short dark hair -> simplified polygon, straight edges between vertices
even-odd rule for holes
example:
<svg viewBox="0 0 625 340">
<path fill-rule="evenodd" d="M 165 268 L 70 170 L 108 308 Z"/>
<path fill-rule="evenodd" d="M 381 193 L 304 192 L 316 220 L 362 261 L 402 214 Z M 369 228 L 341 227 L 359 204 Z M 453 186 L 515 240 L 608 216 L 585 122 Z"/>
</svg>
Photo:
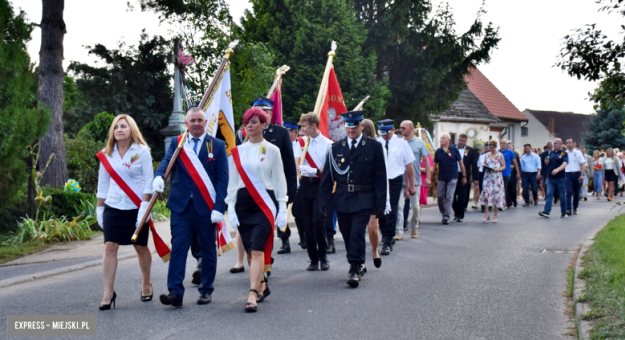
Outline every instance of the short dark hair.
<svg viewBox="0 0 625 340">
<path fill-rule="evenodd" d="M 466 139 L 469 137 L 465 134 L 461 134 L 457 137 Z"/>
<path fill-rule="evenodd" d="M 299 122 L 300 126 L 304 122 L 312 126 L 314 123 L 318 129 L 320 122 L 320 118 L 313 112 L 308 112 L 310 113 L 302 114 L 302 115 Z"/>
<path fill-rule="evenodd" d="M 527 143 L 528 144 L 524 144 L 524 147 L 528 147 L 528 145 L 531 149 L 531 144 Z"/>
</svg>

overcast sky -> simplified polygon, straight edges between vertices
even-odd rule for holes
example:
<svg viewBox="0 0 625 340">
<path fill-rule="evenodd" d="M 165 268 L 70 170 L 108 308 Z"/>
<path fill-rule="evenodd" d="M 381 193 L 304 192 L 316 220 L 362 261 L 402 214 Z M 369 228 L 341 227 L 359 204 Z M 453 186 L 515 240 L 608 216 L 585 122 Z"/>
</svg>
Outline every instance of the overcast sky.
<svg viewBox="0 0 625 340">
<path fill-rule="evenodd" d="M 489 64 L 478 67 L 492 83 L 522 112 L 525 108 L 540 110 L 571 111 L 579 113 L 593 113 L 592 103 L 587 100 L 588 94 L 597 84 L 570 77 L 562 71 L 554 67 L 563 37 L 573 29 L 592 23 L 598 23 L 601 28 L 615 38 L 621 23 L 619 15 L 599 13 L 595 0 L 530 0 L 520 1 L 498 0 L 486 0 L 486 10 L 485 21 L 490 21 L 500 28 L 501 41 Z M 160 26 L 157 15 L 152 12 L 127 11 L 127 0 L 88 1 L 84 0 L 65 0 L 64 16 L 68 31 L 64 39 L 65 67 L 72 61 L 94 62 L 95 58 L 88 56 L 85 46 L 100 43 L 110 48 L 116 47 L 118 41 L 125 41 L 128 45 L 137 44 L 141 30 L 145 28 L 149 35 L 159 34 L 167 37 L 170 27 Z M 482 0 L 448 0 L 455 14 L 457 33 L 466 31 L 475 18 Z M 38 23 L 41 19 L 41 0 L 13 0 L 13 5 L 24 10 L 30 20 Z M 238 21 L 246 7 L 251 7 L 246 0 L 225 0 L 229 3 L 232 16 Z M 35 29 L 29 50 L 33 60 L 37 60 L 40 47 L 41 30 Z"/>
</svg>

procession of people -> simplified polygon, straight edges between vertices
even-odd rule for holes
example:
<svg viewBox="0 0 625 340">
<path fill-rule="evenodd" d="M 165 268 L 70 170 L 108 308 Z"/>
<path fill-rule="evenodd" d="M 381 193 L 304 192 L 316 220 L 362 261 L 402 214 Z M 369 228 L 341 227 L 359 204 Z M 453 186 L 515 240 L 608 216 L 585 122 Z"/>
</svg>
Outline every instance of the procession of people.
<svg viewBox="0 0 625 340">
<path fill-rule="evenodd" d="M 118 115 L 110 126 L 108 146 L 97 155 L 101 162 L 98 192 L 97 221 L 104 228 L 103 295 L 100 310 L 115 308 L 116 293 L 114 286 L 118 246 L 134 244 L 143 278 L 141 301 L 151 301 L 153 294 L 150 274 L 151 254 L 147 246 L 150 229 L 156 244 L 160 238 L 150 224 L 148 203 L 153 193 L 162 193 L 169 174 L 170 190 L 167 206 L 171 211 L 171 251 L 167 281 L 168 293 L 160 296 L 161 303 L 181 308 L 185 290 L 183 283 L 189 250 L 199 261 L 191 282 L 199 286 L 198 305 L 211 303 L 217 264 L 217 251 L 220 234 L 227 208 L 228 222 L 236 231 L 237 261 L 230 273 L 245 272 L 245 261 L 249 269 L 250 284 L 245 311 L 254 313 L 271 292 L 268 283 L 273 262 L 274 234 L 281 240 L 278 254 L 290 254 L 288 215 L 293 207 L 297 207 L 296 222 L 302 248 L 306 249 L 310 262 L 305 270 L 330 270 L 329 247 L 330 231 L 337 225 L 344 241 L 348 264 L 347 285 L 357 288 L 367 270 L 365 264 L 368 233 L 375 267 L 382 267 L 381 255 L 390 255 L 395 242 L 403 239 L 403 223 L 408 220 L 412 238 L 418 238 L 422 186 L 428 188 L 435 182 L 438 205 L 444 225 L 450 224 L 452 213 L 456 222 L 462 222 L 468 207 L 471 186 L 479 190 L 477 201 L 482 207 L 485 221 L 498 222 L 498 213 L 514 205 L 507 182 L 522 178 L 524 206 L 538 205 L 538 180 L 546 182 L 545 207 L 538 215 L 549 218 L 553 203 L 560 201 L 562 218 L 578 213 L 586 176 L 593 170 L 594 190 L 598 198 L 606 185 L 611 199 L 623 164 L 610 148 L 602 158 L 599 150 L 587 157 L 570 138 L 565 144 L 558 138 L 548 144 L 540 157 L 529 143 L 524 146 L 524 152 L 518 163 L 506 140 L 489 140 L 479 158 L 477 150 L 467 145 L 467 136 L 460 133 L 457 145 L 451 145 L 449 133 L 441 133 L 439 146 L 433 157 L 434 168 L 430 166 L 431 157 L 425 141 L 415 136 L 413 121 L 401 122 L 401 136 L 395 134 L 395 122 L 390 119 L 378 120 L 377 139 L 373 122 L 365 119 L 365 111 L 351 111 L 341 114 L 346 136 L 334 143 L 321 133 L 319 117 L 313 113 L 302 114 L 298 124 L 288 123 L 292 138 L 284 127 L 269 122 L 274 101 L 259 96 L 243 116 L 244 135 L 227 156 L 225 142 L 206 133 L 207 119 L 202 109 L 193 106 L 186 114 L 187 133 L 172 139 L 167 153 L 153 173 L 151 153 L 133 119 L 127 115 Z M 136 228 L 144 218 L 146 228 Z M 510 167 L 518 169 L 516 175 L 509 171 Z M 381 233 L 381 251 L 377 250 Z M 405 204 L 409 206 L 404 217 Z"/>
</svg>

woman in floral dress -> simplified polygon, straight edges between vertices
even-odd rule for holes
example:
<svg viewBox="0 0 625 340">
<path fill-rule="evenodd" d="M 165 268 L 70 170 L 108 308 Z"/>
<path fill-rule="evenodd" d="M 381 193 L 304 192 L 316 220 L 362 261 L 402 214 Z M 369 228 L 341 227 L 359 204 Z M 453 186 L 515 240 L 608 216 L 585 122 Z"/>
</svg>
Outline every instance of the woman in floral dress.
<svg viewBox="0 0 625 340">
<path fill-rule="evenodd" d="M 497 222 L 497 216 L 498 208 L 503 208 L 506 206 L 504 186 L 503 178 L 501 172 L 506 168 L 504 156 L 497 150 L 497 142 L 494 140 L 490 140 L 488 144 L 490 152 L 486 156 L 484 160 L 484 172 L 483 189 L 478 200 L 484 207 L 494 206 L 494 215 L 493 222 Z M 484 221 L 488 221 L 490 217 L 488 207 L 485 211 Z"/>
</svg>

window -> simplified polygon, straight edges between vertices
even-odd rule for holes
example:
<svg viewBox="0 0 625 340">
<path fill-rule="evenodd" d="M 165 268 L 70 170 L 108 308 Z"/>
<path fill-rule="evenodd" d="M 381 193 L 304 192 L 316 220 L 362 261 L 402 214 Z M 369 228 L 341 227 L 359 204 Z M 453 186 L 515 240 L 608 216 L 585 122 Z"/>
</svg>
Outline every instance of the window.
<svg viewBox="0 0 625 340">
<path fill-rule="evenodd" d="M 526 127 L 521 127 L 521 133 L 522 137 L 528 137 L 528 128 Z"/>
<path fill-rule="evenodd" d="M 450 145 L 456 145 L 456 133 L 450 133 Z"/>
</svg>

